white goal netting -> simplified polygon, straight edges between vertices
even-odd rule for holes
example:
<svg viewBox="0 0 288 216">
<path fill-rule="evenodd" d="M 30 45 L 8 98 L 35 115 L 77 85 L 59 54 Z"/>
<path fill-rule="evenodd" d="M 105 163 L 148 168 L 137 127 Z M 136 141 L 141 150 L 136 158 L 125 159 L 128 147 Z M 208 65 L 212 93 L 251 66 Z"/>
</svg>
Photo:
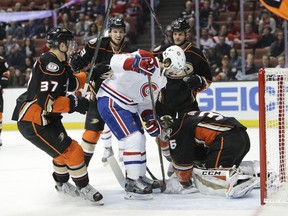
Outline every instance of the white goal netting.
<svg viewBox="0 0 288 216">
<path fill-rule="evenodd" d="M 260 153 L 261 175 L 261 203 L 288 203 L 288 154 L 287 156 L 288 150 L 288 69 L 268 68 L 267 69 L 259 71 L 259 111 L 260 117 L 259 121 L 260 135 Z"/>
</svg>

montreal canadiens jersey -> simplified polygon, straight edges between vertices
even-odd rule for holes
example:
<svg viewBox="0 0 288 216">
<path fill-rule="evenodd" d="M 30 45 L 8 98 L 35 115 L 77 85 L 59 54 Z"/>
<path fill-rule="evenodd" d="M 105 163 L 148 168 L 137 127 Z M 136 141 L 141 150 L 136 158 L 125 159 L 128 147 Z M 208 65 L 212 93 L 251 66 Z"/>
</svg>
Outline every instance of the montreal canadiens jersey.
<svg viewBox="0 0 288 216">
<path fill-rule="evenodd" d="M 110 66 L 113 72 L 111 78 L 104 80 L 97 95 L 97 99 L 98 98 L 106 96 L 112 99 L 120 106 L 124 109 L 128 110 L 134 113 L 138 112 L 140 113 L 146 109 L 152 109 L 152 106 L 149 87 L 148 76 L 143 75 L 134 71 L 128 71 L 123 69 L 124 62 L 128 58 L 133 58 L 136 54 L 140 55 L 138 51 L 129 54 L 115 54 L 112 58 L 110 62 Z M 160 68 L 156 67 L 155 71 L 151 77 L 152 88 L 153 90 L 154 102 L 156 101 L 159 91 L 165 86 L 167 81 L 165 76 L 161 75 Z"/>
</svg>

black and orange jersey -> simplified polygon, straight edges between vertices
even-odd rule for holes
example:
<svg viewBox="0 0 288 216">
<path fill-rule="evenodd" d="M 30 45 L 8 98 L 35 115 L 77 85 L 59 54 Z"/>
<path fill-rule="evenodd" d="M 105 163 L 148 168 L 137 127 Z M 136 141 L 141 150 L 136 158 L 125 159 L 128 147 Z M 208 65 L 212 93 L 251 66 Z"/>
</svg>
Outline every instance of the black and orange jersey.
<svg viewBox="0 0 288 216">
<path fill-rule="evenodd" d="M 35 122 L 40 125 L 45 125 L 54 119 L 62 118 L 61 113 L 68 113 L 70 110 L 70 99 L 66 95 L 68 91 L 73 91 L 84 86 L 86 78 L 86 75 L 83 71 L 77 74 L 73 74 L 71 67 L 65 62 L 60 62 L 56 55 L 51 52 L 47 52 L 40 56 L 40 58 L 35 62 L 29 82 L 26 94 L 26 98 L 22 99 L 21 107 L 18 112 L 18 120 Z"/>
<path fill-rule="evenodd" d="M 131 48 L 128 43 L 124 40 L 120 47 L 119 51 L 114 51 L 111 45 L 111 41 L 110 37 L 105 37 L 103 38 L 102 38 L 97 57 L 95 63 L 96 64 L 104 62 L 110 62 L 111 57 L 112 59 L 113 54 L 128 53 L 135 51 L 135 49 Z M 89 41 L 88 42 L 83 48 L 80 53 L 83 58 L 87 64 L 88 65 L 91 61 L 94 55 L 97 43 L 97 38 L 96 38 Z"/>
<path fill-rule="evenodd" d="M 260 0 L 260 1 L 268 10 L 277 15 L 281 17 L 286 20 L 288 20 L 288 12 L 287 14 L 288 8 L 288 1 L 286 0 Z"/>
<path fill-rule="evenodd" d="M 8 86 L 9 72 L 8 67 L 9 67 L 7 62 L 1 55 L 0 57 L 0 74 L 1 80 L 0 85 L 0 89 L 5 88 Z"/>
<path fill-rule="evenodd" d="M 242 124 L 233 117 L 226 117 L 216 112 L 196 111 L 192 111 L 187 113 L 181 118 L 176 120 L 172 127 L 172 131 L 170 139 L 176 139 L 181 142 L 181 139 L 185 144 L 185 142 L 190 143 L 194 143 L 208 147 L 212 144 L 215 139 L 225 135 L 229 133 L 232 129 L 237 128 L 242 128 L 247 129 Z"/>
<path fill-rule="evenodd" d="M 182 79 L 172 79 L 167 76 L 167 82 L 166 87 L 162 89 L 159 99 L 163 107 L 159 111 L 158 115 L 170 115 L 174 117 L 177 113 L 183 113 L 195 110 L 199 110 L 197 100 L 195 100 L 198 91 L 191 91 L 186 85 Z M 193 46 L 192 47 L 192 43 L 187 42 L 184 46 L 185 48 L 182 47 L 185 53 L 186 59 L 186 64 L 187 68 L 193 66 L 193 71 L 190 75 L 199 75 L 204 79 L 204 83 L 206 83 L 201 90 L 202 91 L 209 87 L 212 81 L 212 75 L 209 64 L 206 58 L 203 54 L 201 50 Z M 160 58 L 162 58 L 162 52 L 168 47 L 166 44 L 155 49 L 153 53 Z"/>
</svg>

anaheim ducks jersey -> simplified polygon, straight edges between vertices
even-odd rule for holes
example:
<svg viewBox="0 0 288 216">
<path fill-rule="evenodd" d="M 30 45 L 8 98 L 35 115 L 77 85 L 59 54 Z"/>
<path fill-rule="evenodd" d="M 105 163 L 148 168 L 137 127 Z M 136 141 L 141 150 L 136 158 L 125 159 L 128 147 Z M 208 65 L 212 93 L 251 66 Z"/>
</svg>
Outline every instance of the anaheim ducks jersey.
<svg viewBox="0 0 288 216">
<path fill-rule="evenodd" d="M 123 42 L 120 47 L 119 51 L 116 51 L 112 48 L 110 43 L 111 41 L 110 37 L 103 37 L 101 41 L 98 54 L 96 59 L 95 64 L 105 62 L 110 62 L 111 57 L 112 59 L 113 54 L 128 53 L 135 51 L 135 49 L 131 48 L 125 40 Z M 80 54 L 86 62 L 88 66 L 91 61 L 94 55 L 97 43 L 97 38 L 96 38 L 89 41 L 88 42 L 81 51 Z"/>
<path fill-rule="evenodd" d="M 7 62 L 1 55 L 0 57 L 0 74 L 1 80 L 0 85 L 0 89 L 5 88 L 8 86 L 9 72 L 8 67 L 9 67 Z"/>
<path fill-rule="evenodd" d="M 177 144 L 186 143 L 184 142 L 190 143 L 195 141 L 198 145 L 208 147 L 212 144 L 215 139 L 228 133 L 235 128 L 240 128 L 247 129 L 242 124 L 233 117 L 226 117 L 220 114 L 215 112 L 195 111 L 191 111 L 183 116 L 181 119 L 177 119 L 173 125 L 171 134 L 170 139 L 176 139 Z"/>
<path fill-rule="evenodd" d="M 195 110 L 199 110 L 198 104 L 196 100 L 196 96 L 198 91 L 191 91 L 182 79 L 172 79 L 167 76 L 167 85 L 161 91 L 159 99 L 160 103 L 157 108 L 157 112 L 159 116 L 170 115 L 174 117 L 179 113 L 183 113 Z M 186 58 L 186 67 L 188 71 L 193 71 L 188 75 L 197 75 L 201 76 L 205 84 L 200 91 L 207 89 L 210 85 L 212 81 L 212 76 L 209 64 L 206 58 L 203 54 L 200 49 L 192 46 L 192 43 L 186 43 L 182 49 L 184 50 Z M 153 52 L 155 55 L 161 58 L 162 52 L 169 46 L 166 45 L 156 48 Z"/>
<path fill-rule="evenodd" d="M 17 106 L 13 115 L 14 120 L 23 121 L 30 121 L 40 125 L 46 125 L 54 119 L 62 118 L 61 113 L 68 113 L 70 110 L 70 99 L 66 95 L 67 91 L 73 91 L 85 84 L 86 74 L 83 72 L 74 75 L 70 66 L 65 62 L 60 62 L 56 55 L 51 52 L 47 52 L 40 56 L 40 58 L 35 62 L 28 85 L 27 92 L 19 97 L 18 100 Z M 16 120 L 14 114 L 18 115 Z"/>
</svg>

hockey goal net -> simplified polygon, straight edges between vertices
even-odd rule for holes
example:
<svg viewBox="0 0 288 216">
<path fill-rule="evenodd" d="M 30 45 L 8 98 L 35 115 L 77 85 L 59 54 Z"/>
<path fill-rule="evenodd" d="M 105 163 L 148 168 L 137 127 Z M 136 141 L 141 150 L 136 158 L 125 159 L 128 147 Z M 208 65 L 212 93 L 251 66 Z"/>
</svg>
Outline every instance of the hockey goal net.
<svg viewBox="0 0 288 216">
<path fill-rule="evenodd" d="M 261 200 L 261 204 L 270 203 L 288 203 L 288 154 L 287 156 L 288 150 L 288 68 L 284 69 L 280 68 L 267 68 L 265 69 L 260 69 L 258 74 L 259 92 L 259 119 L 260 141 L 260 167 L 261 195 L 260 193 Z"/>
</svg>

